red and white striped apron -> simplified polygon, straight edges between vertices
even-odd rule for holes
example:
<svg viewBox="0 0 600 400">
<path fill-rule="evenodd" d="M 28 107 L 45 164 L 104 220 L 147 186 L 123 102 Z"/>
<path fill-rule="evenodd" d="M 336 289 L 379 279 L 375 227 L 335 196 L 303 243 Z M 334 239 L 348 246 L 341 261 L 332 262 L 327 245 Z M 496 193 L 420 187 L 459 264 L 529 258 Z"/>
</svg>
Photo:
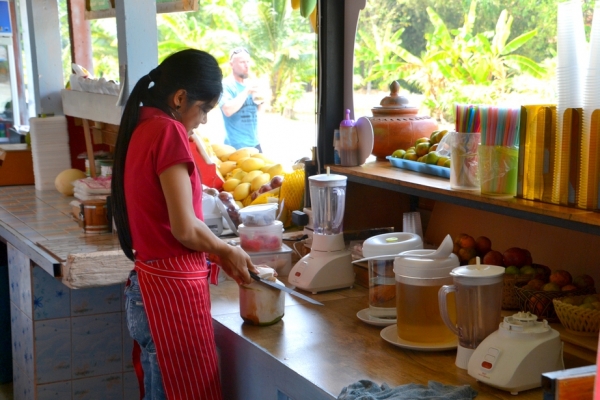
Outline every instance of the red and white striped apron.
<svg viewBox="0 0 600 400">
<path fill-rule="evenodd" d="M 168 400 L 209 400 L 222 398 L 216 349 L 210 309 L 209 279 L 215 285 L 218 281 L 218 266 L 212 263 L 210 270 L 202 253 L 191 253 L 186 255 L 148 262 L 135 261 L 135 266 L 138 276 L 143 302 L 148 318 L 151 335 L 156 346 L 157 356 L 166 395 Z"/>
</svg>

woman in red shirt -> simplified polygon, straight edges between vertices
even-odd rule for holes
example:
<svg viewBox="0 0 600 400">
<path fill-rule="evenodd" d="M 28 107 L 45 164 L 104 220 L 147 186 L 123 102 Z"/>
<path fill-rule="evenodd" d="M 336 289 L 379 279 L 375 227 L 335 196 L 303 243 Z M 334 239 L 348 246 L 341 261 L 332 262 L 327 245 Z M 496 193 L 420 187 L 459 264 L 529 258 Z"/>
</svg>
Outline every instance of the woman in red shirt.
<svg viewBox="0 0 600 400">
<path fill-rule="evenodd" d="M 112 182 L 112 207 L 120 243 L 125 254 L 136 263 L 126 290 L 127 321 L 130 333 L 140 348 L 143 377 L 142 397 L 146 399 L 221 399 L 218 365 L 210 309 L 208 278 L 215 282 L 218 271 L 210 270 L 206 261 L 205 252 L 217 256 L 226 273 L 239 283 L 251 283 L 248 270 L 256 271 L 249 257 L 241 248 L 228 245 L 213 234 L 202 220 L 202 183 L 190 149 L 189 137 L 193 129 L 207 121 L 207 114 L 217 103 L 222 91 L 222 73 L 216 60 L 206 52 L 188 49 L 173 54 L 137 82 L 131 93 L 124 110 L 115 148 Z"/>
</svg>

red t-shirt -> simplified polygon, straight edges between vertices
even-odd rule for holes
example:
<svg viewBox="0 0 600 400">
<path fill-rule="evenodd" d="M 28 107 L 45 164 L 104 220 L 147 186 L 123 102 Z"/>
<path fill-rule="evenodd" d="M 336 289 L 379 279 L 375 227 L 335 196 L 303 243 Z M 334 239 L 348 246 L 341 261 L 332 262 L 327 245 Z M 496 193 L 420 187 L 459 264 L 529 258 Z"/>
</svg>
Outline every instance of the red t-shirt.
<svg viewBox="0 0 600 400">
<path fill-rule="evenodd" d="M 127 210 L 133 246 L 138 260 L 147 261 L 172 257 L 195 252 L 180 243 L 171 232 L 167 206 L 159 178 L 160 174 L 173 165 L 183 163 L 187 164 L 192 187 L 193 205 L 196 216 L 202 220 L 202 184 L 190 150 L 190 144 L 185 127 L 160 110 L 152 107 L 142 107 L 140 111 L 140 121 L 133 133 L 127 153 L 124 182 Z"/>
</svg>

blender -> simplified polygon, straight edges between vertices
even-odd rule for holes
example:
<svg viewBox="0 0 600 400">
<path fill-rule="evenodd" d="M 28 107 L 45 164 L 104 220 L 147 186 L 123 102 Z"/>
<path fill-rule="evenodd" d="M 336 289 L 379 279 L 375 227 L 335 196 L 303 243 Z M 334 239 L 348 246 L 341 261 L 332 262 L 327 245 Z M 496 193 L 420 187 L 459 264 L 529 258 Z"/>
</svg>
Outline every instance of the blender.
<svg viewBox="0 0 600 400">
<path fill-rule="evenodd" d="M 352 287 L 354 283 L 354 273 L 352 265 L 351 252 L 346 249 L 343 234 L 343 219 L 347 176 L 333 174 L 321 174 L 308 177 L 309 184 L 313 224 L 313 234 L 311 252 L 298 261 L 289 273 L 288 282 L 298 288 L 314 293 L 329 290 Z"/>
<path fill-rule="evenodd" d="M 480 343 L 489 335 L 497 329 L 501 319 L 501 314 L 504 268 L 492 265 L 481 265 L 477 259 L 477 264 L 454 268 L 450 274 L 453 279 L 453 285 L 443 285 L 439 290 L 439 308 L 443 321 L 458 338 L 459 343 L 455 365 L 466 370 L 472 354 Z M 455 294 L 456 308 L 456 324 L 450 320 L 447 310 L 447 296 L 450 292 Z"/>
</svg>

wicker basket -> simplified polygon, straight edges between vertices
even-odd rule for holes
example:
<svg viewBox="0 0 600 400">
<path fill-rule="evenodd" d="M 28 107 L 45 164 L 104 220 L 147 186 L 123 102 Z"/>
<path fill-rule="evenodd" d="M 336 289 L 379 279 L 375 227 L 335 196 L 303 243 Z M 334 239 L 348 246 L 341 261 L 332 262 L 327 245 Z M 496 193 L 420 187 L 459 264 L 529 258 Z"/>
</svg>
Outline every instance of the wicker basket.
<svg viewBox="0 0 600 400">
<path fill-rule="evenodd" d="M 557 299 L 553 299 L 553 302 L 556 313 L 561 323 L 567 331 L 580 335 L 597 337 L 600 330 L 600 310 L 587 309 L 563 302 L 561 298 Z M 572 296 L 577 300 L 581 300 L 588 295 L 582 295 L 580 296 Z"/>
<path fill-rule="evenodd" d="M 539 320 L 545 319 L 549 322 L 559 322 L 559 320 L 554 307 L 553 300 L 559 298 L 567 296 L 575 296 L 593 294 L 595 293 L 595 288 L 583 288 L 570 291 L 536 291 L 523 288 L 524 284 L 522 283 L 517 283 L 514 289 L 519 300 L 519 308 L 523 311 L 528 311 L 538 316 Z"/>
<path fill-rule="evenodd" d="M 502 306 L 502 310 L 519 310 L 520 306 L 519 299 L 514 289 L 517 284 L 525 284 L 532 279 L 533 275 L 509 275 L 505 274 L 504 276 Z"/>
</svg>

